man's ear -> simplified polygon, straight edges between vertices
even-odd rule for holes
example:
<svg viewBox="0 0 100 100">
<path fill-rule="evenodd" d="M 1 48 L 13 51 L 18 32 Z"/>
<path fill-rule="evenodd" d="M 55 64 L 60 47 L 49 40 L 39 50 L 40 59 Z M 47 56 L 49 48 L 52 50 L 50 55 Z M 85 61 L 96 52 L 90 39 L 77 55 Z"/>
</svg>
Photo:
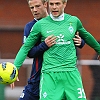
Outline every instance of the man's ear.
<svg viewBox="0 0 100 100">
<path fill-rule="evenodd" d="M 43 4 L 46 9 L 47 7 L 47 2 L 43 2 L 45 3 Z"/>
<path fill-rule="evenodd" d="M 67 4 L 67 2 L 64 2 L 64 10 Z"/>
</svg>

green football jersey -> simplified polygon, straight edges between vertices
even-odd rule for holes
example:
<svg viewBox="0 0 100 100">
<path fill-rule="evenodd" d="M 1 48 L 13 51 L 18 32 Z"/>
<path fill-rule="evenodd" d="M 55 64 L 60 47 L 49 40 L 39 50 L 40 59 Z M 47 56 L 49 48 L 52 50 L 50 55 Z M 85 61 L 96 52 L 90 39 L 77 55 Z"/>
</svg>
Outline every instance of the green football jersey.
<svg viewBox="0 0 100 100">
<path fill-rule="evenodd" d="M 44 41 L 47 36 L 53 35 L 57 37 L 56 42 L 56 44 L 55 44 L 46 51 L 45 52 L 43 56 L 43 60 L 42 71 L 71 71 L 75 69 L 77 64 L 76 65 L 77 61 L 76 50 L 73 40 L 73 39 L 75 36 L 75 32 L 77 31 L 79 32 L 81 37 L 85 40 L 86 43 L 90 46 L 99 54 L 100 54 L 100 45 L 89 32 L 86 31 L 82 25 L 81 21 L 76 17 L 68 14 L 64 14 L 64 20 L 60 21 L 54 21 L 50 16 L 46 16 L 48 17 L 42 19 L 39 21 L 33 26 L 30 34 L 26 41 L 26 42 L 21 48 L 17 55 L 15 60 L 14 63 L 17 68 L 21 68 L 20 67 L 25 59 L 29 50 L 31 49 L 41 36 L 41 41 Z"/>
</svg>

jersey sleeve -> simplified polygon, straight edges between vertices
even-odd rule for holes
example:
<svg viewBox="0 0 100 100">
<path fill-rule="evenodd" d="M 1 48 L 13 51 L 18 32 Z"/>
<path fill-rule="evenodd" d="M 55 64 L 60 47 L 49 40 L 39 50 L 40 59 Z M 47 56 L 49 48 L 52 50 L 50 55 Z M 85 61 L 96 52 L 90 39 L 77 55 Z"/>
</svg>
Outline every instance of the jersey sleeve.
<svg viewBox="0 0 100 100">
<path fill-rule="evenodd" d="M 23 41 L 24 44 L 29 34 L 31 29 L 27 23 L 24 28 Z M 32 27 L 32 26 L 31 25 L 31 27 Z"/>
<path fill-rule="evenodd" d="M 82 38 L 81 45 L 76 47 L 83 48 L 85 44 L 85 42 Z"/>
<path fill-rule="evenodd" d="M 27 39 L 26 40 L 26 41 L 22 46 L 18 52 L 14 61 L 14 64 L 17 68 L 18 69 L 22 66 L 22 62 L 23 63 L 25 59 L 28 54 L 29 50 L 31 50 L 31 48 L 35 45 L 39 38 L 41 34 L 40 33 L 40 27 L 42 26 L 38 26 L 40 25 L 36 23 L 32 28 L 30 33 Z M 23 56 L 22 57 L 22 55 L 23 55 Z"/>
<path fill-rule="evenodd" d="M 29 51 L 27 56 L 30 58 L 33 58 L 39 56 L 39 55 L 44 53 L 48 48 L 48 47 L 45 43 L 45 42 L 40 43 L 42 42 L 40 41 L 38 41 L 34 47 L 31 47 L 33 48 Z M 30 33 L 30 31 L 33 25 L 33 23 L 30 24 L 29 22 L 27 25 L 26 23 L 24 30 L 23 42 L 24 44 L 26 40 Z"/>
<path fill-rule="evenodd" d="M 99 54 L 100 54 L 100 45 L 92 35 L 88 32 L 86 30 L 83 26 L 80 20 L 77 18 L 77 31 L 81 34 L 79 35 L 83 38 L 81 39 L 84 39 L 85 43 L 89 45 L 91 47 Z"/>
<path fill-rule="evenodd" d="M 39 44 L 40 45 L 35 46 L 28 52 L 28 56 L 29 58 L 33 58 L 38 56 L 42 54 L 47 50 L 50 48 L 45 44 L 47 43 L 43 42 Z"/>
</svg>

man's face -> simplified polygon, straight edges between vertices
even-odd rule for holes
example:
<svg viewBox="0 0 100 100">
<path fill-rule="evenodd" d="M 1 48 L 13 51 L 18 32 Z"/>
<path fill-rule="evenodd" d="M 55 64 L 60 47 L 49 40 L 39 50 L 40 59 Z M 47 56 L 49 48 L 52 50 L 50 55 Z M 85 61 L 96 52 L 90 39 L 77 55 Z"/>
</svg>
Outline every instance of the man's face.
<svg viewBox="0 0 100 100">
<path fill-rule="evenodd" d="M 34 18 L 39 19 L 40 19 L 44 17 L 46 17 L 46 11 L 47 3 L 45 1 L 44 5 L 41 0 L 30 0 L 28 3 L 31 11 L 34 17 Z"/>
<path fill-rule="evenodd" d="M 54 17 L 58 17 L 59 16 L 64 12 L 64 8 L 66 7 L 66 3 L 63 3 L 62 0 L 49 0 L 49 9 L 51 13 Z"/>
</svg>

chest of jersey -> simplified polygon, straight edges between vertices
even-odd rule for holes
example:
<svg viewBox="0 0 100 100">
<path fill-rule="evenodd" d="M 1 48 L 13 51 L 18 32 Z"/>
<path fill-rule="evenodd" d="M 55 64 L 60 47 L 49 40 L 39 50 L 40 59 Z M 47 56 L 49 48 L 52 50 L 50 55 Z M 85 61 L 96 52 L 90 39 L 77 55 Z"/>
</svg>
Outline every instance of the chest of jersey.
<svg viewBox="0 0 100 100">
<path fill-rule="evenodd" d="M 41 26 L 42 33 L 41 31 L 42 39 L 42 41 L 47 37 L 51 35 L 53 35 L 57 37 L 56 43 L 59 44 L 66 44 L 71 40 L 74 38 L 76 30 L 76 26 L 75 23 L 70 22 L 68 21 L 69 22 L 65 21 L 67 22 L 62 21 L 60 22 L 53 22 L 55 23 L 51 22 L 43 23 Z"/>
</svg>

